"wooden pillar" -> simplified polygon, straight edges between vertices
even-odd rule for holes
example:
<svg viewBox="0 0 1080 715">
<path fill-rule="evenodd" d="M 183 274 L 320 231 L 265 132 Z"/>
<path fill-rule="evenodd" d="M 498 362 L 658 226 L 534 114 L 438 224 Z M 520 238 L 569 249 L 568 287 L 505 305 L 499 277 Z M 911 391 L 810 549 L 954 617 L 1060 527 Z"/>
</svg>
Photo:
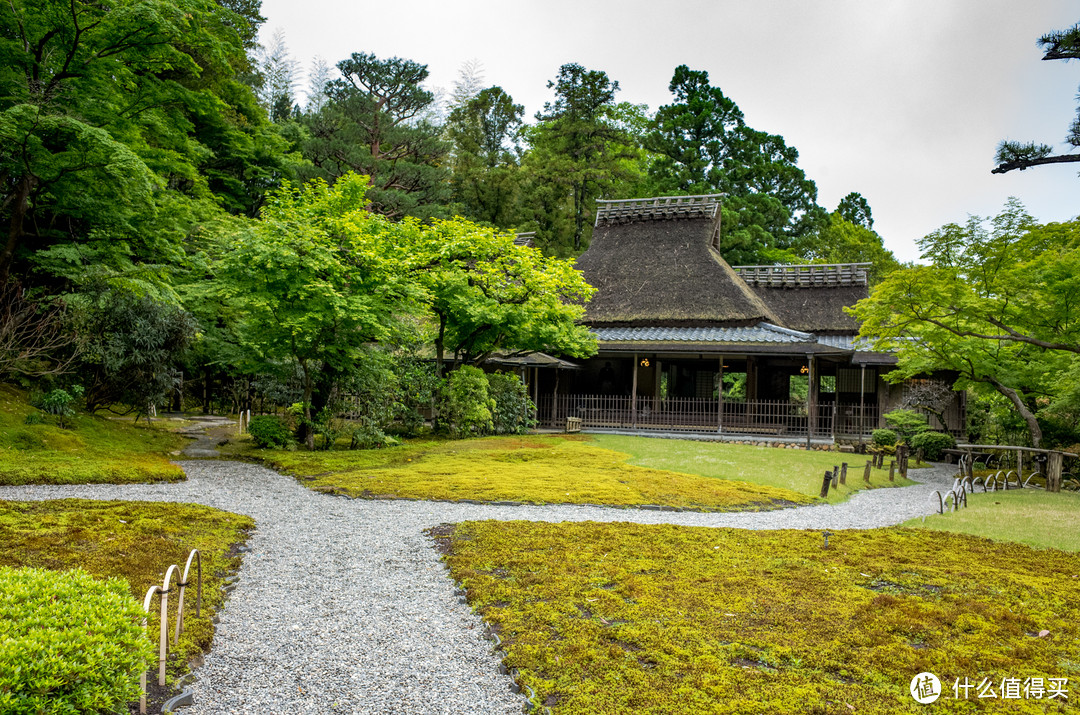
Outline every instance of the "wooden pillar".
<svg viewBox="0 0 1080 715">
<path fill-rule="evenodd" d="M 1062 478 L 1063 462 L 1063 453 L 1054 451 L 1048 454 L 1046 482 L 1046 492 L 1060 492 Z"/>
<path fill-rule="evenodd" d="M 661 384 L 663 376 L 662 364 L 660 360 L 656 358 L 654 367 L 655 373 L 654 396 L 655 401 L 654 405 L 654 409 L 658 408 L 658 404 L 661 397 Z"/>
<path fill-rule="evenodd" d="M 859 437 L 859 445 L 864 444 L 865 424 L 865 364 L 861 365 L 860 384 L 860 394 L 859 417 L 858 425 Z"/>
<path fill-rule="evenodd" d="M 1019 449 L 1017 451 L 1017 473 L 1022 483 L 1023 477 L 1023 451 Z"/>
<path fill-rule="evenodd" d="M 634 352 L 633 361 L 632 383 L 631 406 L 631 415 L 632 425 L 635 430 L 637 427 L 637 406 L 636 402 L 637 394 L 638 372 L 638 354 Z"/>
<path fill-rule="evenodd" d="M 752 356 L 747 356 L 746 361 L 746 400 L 750 402 L 758 400 L 758 387 L 757 382 L 758 380 L 756 358 Z"/>
<path fill-rule="evenodd" d="M 560 370 L 558 366 L 555 367 L 555 378 L 551 411 L 549 417 L 552 426 L 558 426 L 558 393 Z"/>
<path fill-rule="evenodd" d="M 724 405 L 723 394 L 724 384 L 723 380 L 724 376 L 724 356 L 720 354 L 718 361 L 718 425 L 717 430 L 718 434 L 722 434 L 723 416 L 723 411 Z"/>
<path fill-rule="evenodd" d="M 535 412 L 534 419 L 539 420 L 539 367 L 533 367 L 533 400 Z"/>
<path fill-rule="evenodd" d="M 816 426 L 817 397 L 815 363 L 813 354 L 807 354 L 808 366 L 808 384 L 807 407 L 808 416 L 807 427 L 808 429 L 806 447 L 810 450 L 812 436 Z"/>
</svg>

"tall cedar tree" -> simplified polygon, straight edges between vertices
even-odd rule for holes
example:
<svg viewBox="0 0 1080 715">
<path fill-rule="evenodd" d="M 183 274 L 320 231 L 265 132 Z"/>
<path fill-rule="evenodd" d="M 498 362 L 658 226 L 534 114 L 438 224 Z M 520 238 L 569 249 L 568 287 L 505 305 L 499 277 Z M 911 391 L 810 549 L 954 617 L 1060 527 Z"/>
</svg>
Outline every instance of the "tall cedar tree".
<svg viewBox="0 0 1080 715">
<path fill-rule="evenodd" d="M 614 116 L 615 106 L 614 97 L 620 86 L 602 71 L 587 70 L 576 63 L 562 65 L 555 81 L 548 82 L 548 89 L 555 89 L 555 101 L 545 103 L 544 112 L 535 115 L 539 123 L 530 134 L 536 199 L 540 201 L 537 211 L 540 241 L 550 250 L 562 253 L 567 247 L 577 254 L 583 249 L 595 201 L 615 184 L 624 169 L 620 162 L 626 155 L 626 146 L 632 142 Z M 556 234 L 567 232 L 568 236 Z"/>
<path fill-rule="evenodd" d="M 303 155 L 316 167 L 309 178 L 321 178 L 331 183 L 349 171 L 369 176 L 372 181 L 367 196 L 372 211 L 393 219 L 409 216 L 424 218 L 443 215 L 449 196 L 449 175 L 444 163 L 450 146 L 441 138 L 441 129 L 421 118 L 433 103 L 433 94 L 420 86 L 429 77 L 426 65 L 399 58 L 380 60 L 374 54 L 356 53 L 336 65 L 343 77 L 328 82 L 326 86 L 327 103 L 304 119 L 310 137 L 301 143 Z"/>
<path fill-rule="evenodd" d="M 1005 140 L 999 144 L 995 158 L 999 165 L 991 173 L 1000 174 L 1017 169 L 1024 170 L 1030 167 L 1046 164 L 1080 162 L 1080 154 L 1070 154 L 1054 155 L 1052 146 L 1030 142 L 1024 143 Z M 1040 38 L 1038 42 L 1045 52 L 1042 60 L 1063 60 L 1080 59 L 1080 24 L 1067 30 L 1052 32 Z M 1064 141 L 1073 148 L 1080 148 L 1080 107 L 1070 128 Z"/>
<path fill-rule="evenodd" d="M 727 195 L 723 204 L 721 252 L 730 263 L 766 263 L 797 259 L 801 245 L 810 240 L 827 221 L 826 211 L 817 205 L 816 185 L 797 166 L 798 152 L 780 136 L 754 130 L 746 125 L 740 108 L 718 88 L 710 85 L 707 72 L 691 70 L 685 64 L 676 68 L 669 88 L 676 101 L 657 110 L 654 129 L 647 139 L 647 148 L 661 155 L 649 168 L 653 183 L 663 192 L 698 194 L 719 192 Z"/>
<path fill-rule="evenodd" d="M 502 228 L 511 228 L 517 223 L 520 186 L 519 148 L 518 141 L 524 108 L 499 87 L 491 87 L 481 91 L 451 112 L 447 126 L 447 134 L 453 145 L 452 159 L 454 200 L 459 204 L 467 218 Z"/>
</svg>

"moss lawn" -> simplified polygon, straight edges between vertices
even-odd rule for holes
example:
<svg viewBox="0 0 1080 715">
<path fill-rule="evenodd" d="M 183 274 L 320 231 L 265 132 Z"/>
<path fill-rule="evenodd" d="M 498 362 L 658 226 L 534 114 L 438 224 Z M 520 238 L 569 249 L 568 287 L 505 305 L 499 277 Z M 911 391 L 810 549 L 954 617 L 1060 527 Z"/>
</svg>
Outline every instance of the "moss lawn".
<svg viewBox="0 0 1080 715">
<path fill-rule="evenodd" d="M 469 602 L 502 638 L 506 662 L 535 693 L 534 704 L 550 706 L 555 714 L 650 713 L 658 715 L 712 713 L 868 713 L 1073 712 L 1061 699 L 996 700 L 955 698 L 954 679 L 1069 678 L 1071 704 L 1080 696 L 1080 554 L 1044 551 L 957 534 L 900 528 L 836 532 L 827 551 L 818 531 L 751 531 L 667 526 L 587 523 L 469 522 L 437 530 L 452 576 L 466 588 Z M 910 680 L 923 670 L 938 674 L 946 691 L 933 706 L 918 705 L 909 694 Z"/>
<path fill-rule="evenodd" d="M 1015 490 L 968 494 L 968 508 L 907 521 L 904 526 L 969 534 L 999 541 L 1019 542 L 1037 548 L 1055 548 L 1080 553 L 1080 493 L 1072 492 L 1049 493 L 1033 489 Z"/>
<path fill-rule="evenodd" d="M 630 455 L 603 448 L 584 436 L 525 436 L 484 438 L 455 441 L 417 441 L 386 449 L 357 451 L 338 450 L 318 452 L 259 451 L 258 457 L 274 468 L 294 475 L 314 490 L 360 497 L 451 500 L 510 501 L 537 503 L 601 504 L 624 506 L 654 504 L 683 508 L 732 510 L 773 508 L 815 502 L 814 496 L 767 484 L 649 468 L 626 463 Z M 668 442 L 670 449 L 680 450 L 685 443 Z"/>
<path fill-rule="evenodd" d="M 11 387 L 0 385 L 0 485 L 156 482 L 182 481 L 185 477 L 180 467 L 169 461 L 169 453 L 189 444 L 187 439 L 163 430 L 90 415 L 79 415 L 70 420 L 71 427 L 59 428 L 54 417 L 45 415 L 29 405 L 25 394 Z M 26 424 L 26 417 L 31 414 L 41 415 L 46 422 L 40 424 Z"/>
<path fill-rule="evenodd" d="M 151 584 L 161 584 L 168 565 L 176 564 L 182 571 L 191 548 L 199 548 L 203 561 L 203 606 L 200 618 L 195 616 L 196 588 L 188 587 L 185 597 L 185 630 L 170 658 L 168 671 L 174 677 L 187 671 L 187 661 L 209 650 L 214 628 L 211 618 L 223 603 L 222 580 L 239 567 L 240 560 L 233 547 L 242 544 L 255 524 L 251 518 L 199 505 L 150 502 L 100 501 L 68 499 L 36 502 L 0 501 L 0 566 L 47 568 L 53 570 L 80 568 L 99 578 L 118 577 L 127 580 L 133 595 L 140 604 Z M 160 607 L 155 599 L 148 626 L 153 642 L 157 642 Z M 170 599 L 170 633 L 174 627 L 177 599 L 175 593 Z"/>
</svg>

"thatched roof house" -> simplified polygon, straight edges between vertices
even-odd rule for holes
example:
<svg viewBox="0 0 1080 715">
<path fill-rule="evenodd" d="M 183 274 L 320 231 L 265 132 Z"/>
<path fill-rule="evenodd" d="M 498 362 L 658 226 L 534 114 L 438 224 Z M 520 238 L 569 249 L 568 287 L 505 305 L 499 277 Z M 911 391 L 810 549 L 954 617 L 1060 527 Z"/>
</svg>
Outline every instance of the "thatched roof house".
<svg viewBox="0 0 1080 715">
<path fill-rule="evenodd" d="M 591 246 L 576 262 L 597 293 L 587 305 L 584 320 L 598 337 L 599 354 L 559 385 L 557 370 L 551 387 L 541 384 L 538 395 L 552 389 L 551 420 L 574 408 L 574 399 L 600 400 L 595 405 L 627 404 L 624 412 L 616 416 L 605 407 L 595 413 L 608 424 L 641 427 L 640 413 L 671 421 L 675 404 L 693 413 L 684 429 L 700 431 L 702 419 L 714 429 L 777 431 L 821 438 L 873 428 L 891 399 L 892 389 L 880 379 L 896 361 L 892 355 L 872 352 L 857 338 L 858 323 L 843 310 L 868 295 L 867 264 L 776 266 L 730 266 L 718 252 L 721 216 L 719 195 L 599 201 Z M 570 393 L 560 401 L 560 389 Z"/>
</svg>

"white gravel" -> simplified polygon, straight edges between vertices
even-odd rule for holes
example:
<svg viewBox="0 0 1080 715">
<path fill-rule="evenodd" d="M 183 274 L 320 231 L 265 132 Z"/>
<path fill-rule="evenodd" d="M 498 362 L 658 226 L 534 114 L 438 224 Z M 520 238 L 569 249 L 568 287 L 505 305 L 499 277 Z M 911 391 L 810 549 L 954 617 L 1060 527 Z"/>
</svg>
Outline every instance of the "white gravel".
<svg viewBox="0 0 1080 715">
<path fill-rule="evenodd" d="M 511 678 L 499 674 L 499 658 L 483 635 L 482 621 L 454 595 L 455 588 L 423 530 L 441 523 L 483 519 L 551 521 L 617 521 L 758 529 L 792 528 L 813 529 L 869 528 L 890 525 L 937 510 L 930 492 L 951 488 L 955 468 L 943 466 L 911 472 L 910 476 L 926 483 L 911 487 L 864 491 L 842 504 L 803 507 L 767 512 L 713 513 L 671 512 L 577 506 L 500 506 L 411 501 L 366 501 L 320 495 L 299 485 L 296 481 L 255 465 L 218 461 L 184 461 L 187 482 L 171 484 L 0 487 L 0 499 L 35 500 L 69 497 L 194 502 L 252 516 L 257 522 L 233 595 L 223 610 L 211 653 L 196 672 L 195 705 L 182 711 L 191 715 L 230 713 L 521 713 L 525 698 L 510 692 Z"/>
</svg>

